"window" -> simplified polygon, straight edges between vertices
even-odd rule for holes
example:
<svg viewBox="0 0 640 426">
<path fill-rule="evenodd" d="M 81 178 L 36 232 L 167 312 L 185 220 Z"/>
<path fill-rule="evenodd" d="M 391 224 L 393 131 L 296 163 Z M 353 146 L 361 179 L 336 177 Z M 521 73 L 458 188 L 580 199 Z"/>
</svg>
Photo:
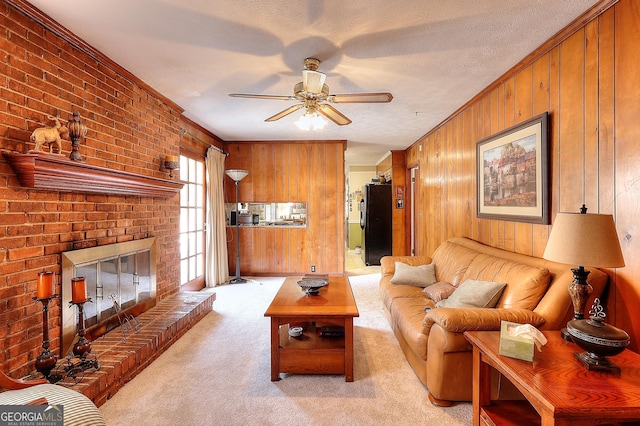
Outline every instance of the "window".
<svg viewBox="0 0 640 426">
<path fill-rule="evenodd" d="M 180 286 L 186 286 L 190 289 L 199 289 L 204 287 L 204 266 L 205 256 L 204 251 L 205 225 L 205 171 L 204 160 L 180 155 L 180 176 L 184 185 L 180 194 Z"/>
</svg>

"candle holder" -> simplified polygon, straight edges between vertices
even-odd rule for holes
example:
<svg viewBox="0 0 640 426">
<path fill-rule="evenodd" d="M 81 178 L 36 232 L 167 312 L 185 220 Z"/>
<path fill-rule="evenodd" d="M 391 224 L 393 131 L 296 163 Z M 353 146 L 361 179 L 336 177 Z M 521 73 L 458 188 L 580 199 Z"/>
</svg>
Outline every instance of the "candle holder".
<svg viewBox="0 0 640 426">
<path fill-rule="evenodd" d="M 49 350 L 50 343 L 49 336 L 49 328 L 48 324 L 49 320 L 49 315 L 48 306 L 51 300 L 58 297 L 58 295 L 52 295 L 51 297 L 41 298 L 34 297 L 33 299 L 37 302 L 42 303 L 43 321 L 43 340 L 42 345 L 43 351 L 37 358 L 35 364 L 36 370 L 41 373 L 44 377 L 48 379 L 51 371 L 55 366 L 58 359 L 57 355 Z"/>
<path fill-rule="evenodd" d="M 89 298 L 81 301 L 69 301 L 69 307 L 75 304 L 78 308 L 78 332 L 79 338 L 73 347 L 72 352 L 68 354 L 64 361 L 59 364 L 49 378 L 50 383 L 55 383 L 59 382 L 63 384 L 71 385 L 79 383 L 84 377 L 85 371 L 96 371 L 101 368 L 96 356 L 93 356 L 90 360 L 88 357 L 92 349 L 91 342 L 85 338 L 84 315 L 83 307 L 85 303 L 93 301 Z"/>
<path fill-rule="evenodd" d="M 73 302 L 74 301 L 69 302 L 69 306 L 74 305 L 78 306 L 78 332 L 79 338 L 73 347 L 73 353 L 75 356 L 84 360 L 91 351 L 92 347 L 90 341 L 85 338 L 84 316 L 83 307 L 86 302 L 92 302 L 91 298 L 88 298 L 83 301 Z"/>
</svg>

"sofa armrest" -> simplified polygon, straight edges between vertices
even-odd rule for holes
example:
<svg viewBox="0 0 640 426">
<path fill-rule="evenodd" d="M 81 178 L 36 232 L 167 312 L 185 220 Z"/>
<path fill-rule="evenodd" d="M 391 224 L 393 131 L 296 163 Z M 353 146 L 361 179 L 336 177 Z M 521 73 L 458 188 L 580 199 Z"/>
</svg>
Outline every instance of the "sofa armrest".
<svg viewBox="0 0 640 426">
<path fill-rule="evenodd" d="M 532 311 L 525 309 L 503 308 L 443 308 L 430 309 L 424 316 L 422 332 L 428 335 L 433 324 L 437 324 L 447 331 L 461 333 L 465 331 L 481 331 L 500 330 L 501 321 L 508 321 L 517 323 L 528 324 L 538 327 L 545 323 L 544 317 Z"/>
<path fill-rule="evenodd" d="M 385 256 L 380 259 L 381 265 L 381 276 L 392 276 L 395 272 L 395 262 L 400 262 L 405 263 L 411 266 L 417 266 L 430 264 L 432 262 L 432 258 L 427 256 Z"/>
</svg>

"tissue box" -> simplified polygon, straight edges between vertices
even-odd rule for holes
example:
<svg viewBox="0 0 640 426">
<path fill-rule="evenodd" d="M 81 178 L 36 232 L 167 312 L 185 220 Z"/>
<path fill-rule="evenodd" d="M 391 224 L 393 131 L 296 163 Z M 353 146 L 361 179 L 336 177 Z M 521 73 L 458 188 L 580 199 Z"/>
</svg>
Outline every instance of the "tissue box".
<svg viewBox="0 0 640 426">
<path fill-rule="evenodd" d="M 502 321 L 501 324 L 500 339 L 499 354 L 501 355 L 510 357 L 527 361 L 533 361 L 535 345 L 533 339 L 518 337 L 509 335 L 509 329 L 522 325 L 522 324 L 506 321 Z"/>
</svg>

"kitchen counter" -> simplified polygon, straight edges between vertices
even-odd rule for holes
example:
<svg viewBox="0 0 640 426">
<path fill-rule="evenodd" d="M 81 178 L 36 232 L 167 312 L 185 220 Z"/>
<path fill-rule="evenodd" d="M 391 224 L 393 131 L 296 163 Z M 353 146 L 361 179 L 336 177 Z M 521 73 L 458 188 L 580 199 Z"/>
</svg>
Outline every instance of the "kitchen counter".
<svg viewBox="0 0 640 426">
<path fill-rule="evenodd" d="M 306 223 L 295 222 L 291 222 L 285 221 L 287 222 L 261 222 L 258 224 L 239 224 L 238 226 L 242 228 L 306 228 Z M 231 225 L 227 224 L 227 227 L 235 227 L 235 225 Z"/>
</svg>

